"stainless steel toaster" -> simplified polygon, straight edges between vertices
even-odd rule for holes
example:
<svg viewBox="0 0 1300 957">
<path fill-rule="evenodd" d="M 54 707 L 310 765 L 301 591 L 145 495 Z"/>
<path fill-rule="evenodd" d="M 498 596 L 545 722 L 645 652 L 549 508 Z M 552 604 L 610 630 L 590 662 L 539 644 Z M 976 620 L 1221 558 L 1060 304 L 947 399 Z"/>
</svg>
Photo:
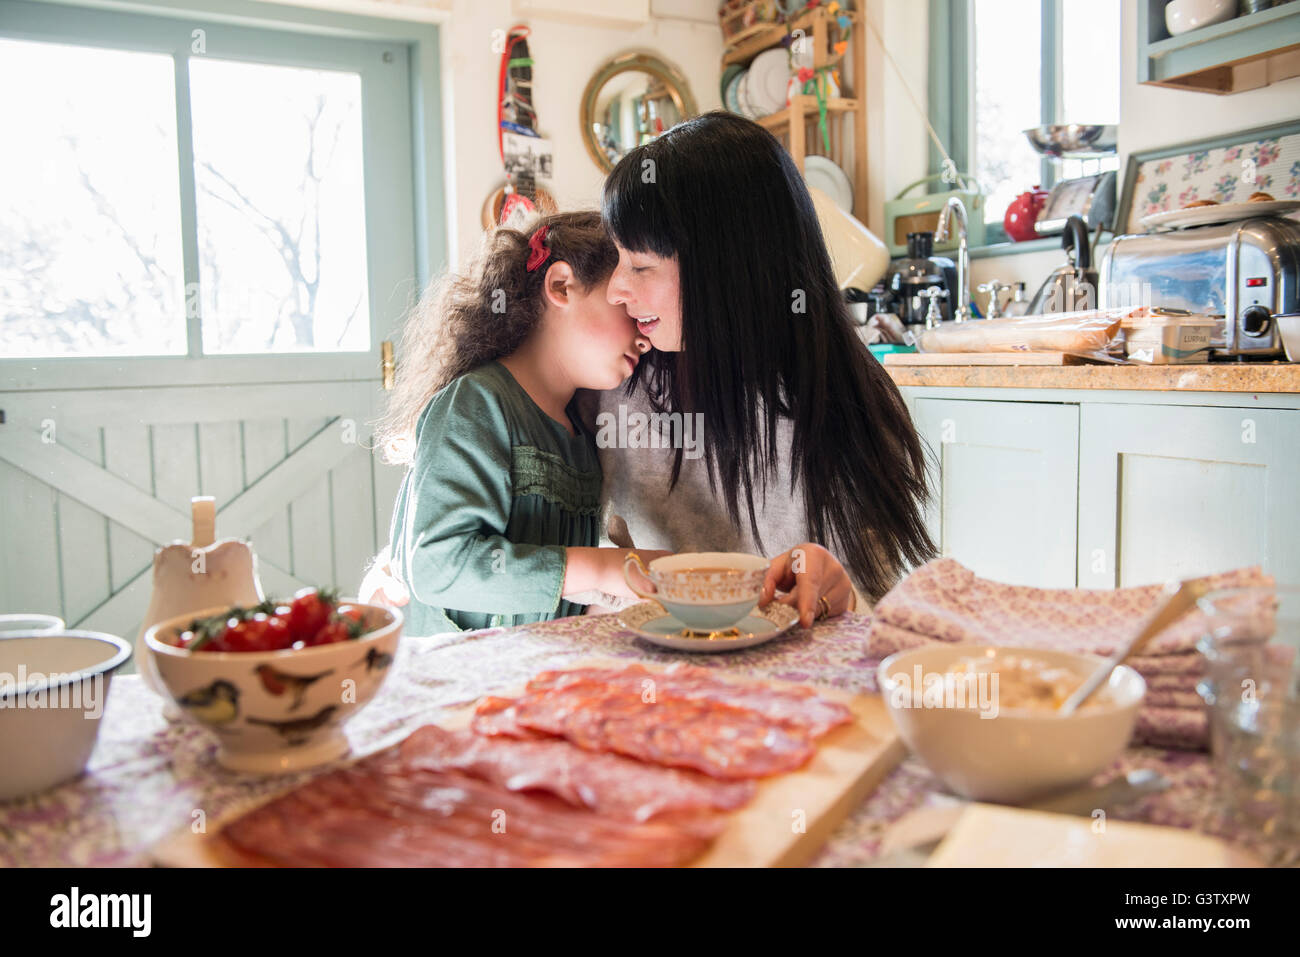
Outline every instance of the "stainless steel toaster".
<svg viewBox="0 0 1300 957">
<path fill-rule="evenodd" d="M 1145 305 L 1225 317 L 1212 352 L 1222 355 L 1248 357 L 1279 356 L 1284 348 L 1274 316 L 1300 311 L 1300 223 L 1289 218 L 1261 218 L 1159 233 L 1117 236 L 1107 247 L 1100 263 L 1098 299 L 1101 307 Z"/>
</svg>

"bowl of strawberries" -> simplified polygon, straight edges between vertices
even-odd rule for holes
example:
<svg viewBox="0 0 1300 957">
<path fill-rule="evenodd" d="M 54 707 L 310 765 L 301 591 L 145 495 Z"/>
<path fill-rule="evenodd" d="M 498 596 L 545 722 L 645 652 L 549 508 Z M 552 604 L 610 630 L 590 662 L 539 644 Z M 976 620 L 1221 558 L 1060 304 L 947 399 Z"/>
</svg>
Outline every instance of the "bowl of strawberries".
<svg viewBox="0 0 1300 957">
<path fill-rule="evenodd" d="M 213 608 L 158 622 L 145 633 L 154 685 L 162 689 L 184 718 L 210 730 L 218 739 L 217 761 L 231 770 L 271 773 L 296 771 L 341 758 L 350 748 L 342 725 L 379 692 L 395 656 L 404 620 L 397 609 L 340 599 L 334 591 L 309 588 L 284 601 L 269 599 L 254 606 Z"/>
</svg>

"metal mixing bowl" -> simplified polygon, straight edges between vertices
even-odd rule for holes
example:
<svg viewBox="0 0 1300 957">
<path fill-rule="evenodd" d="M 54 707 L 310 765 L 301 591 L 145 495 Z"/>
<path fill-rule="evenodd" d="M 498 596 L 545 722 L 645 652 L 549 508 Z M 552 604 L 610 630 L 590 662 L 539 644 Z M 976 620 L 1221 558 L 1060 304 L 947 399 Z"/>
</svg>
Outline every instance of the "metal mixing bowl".
<svg viewBox="0 0 1300 957">
<path fill-rule="evenodd" d="M 1025 134 L 1036 151 L 1049 156 L 1085 154 L 1106 154 L 1115 152 L 1117 144 L 1117 125 L 1076 124 L 1052 124 L 1024 130 Z"/>
</svg>

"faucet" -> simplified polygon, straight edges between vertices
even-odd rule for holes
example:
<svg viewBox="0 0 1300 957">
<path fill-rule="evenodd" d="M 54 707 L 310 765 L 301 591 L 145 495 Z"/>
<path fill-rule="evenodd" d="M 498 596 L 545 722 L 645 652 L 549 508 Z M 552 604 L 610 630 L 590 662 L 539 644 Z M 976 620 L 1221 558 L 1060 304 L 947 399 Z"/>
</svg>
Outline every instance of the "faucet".
<svg viewBox="0 0 1300 957">
<path fill-rule="evenodd" d="M 1013 284 L 1003 283 L 995 278 L 978 286 L 978 291 L 988 295 L 988 305 L 985 311 L 985 318 L 990 319 L 1001 318 L 1003 305 L 1000 297 L 1003 291 L 1011 291 L 1015 288 Z M 1023 289 L 1024 284 L 1020 282 L 1019 286 Z"/>
<path fill-rule="evenodd" d="M 969 278 L 970 270 L 967 222 L 967 212 L 960 198 L 952 195 L 940 212 L 935 237 L 936 242 L 945 242 L 949 240 L 950 220 L 955 213 L 957 219 L 959 244 L 957 270 L 958 274 L 957 279 L 959 289 L 957 302 L 953 304 L 952 311 L 953 320 L 959 323 L 971 319 Z"/>
<path fill-rule="evenodd" d="M 928 301 L 928 306 L 925 318 L 925 329 L 932 329 L 937 328 L 942 320 L 942 314 L 939 300 L 947 298 L 947 291 L 933 286 L 920 291 L 918 295 Z"/>
</svg>

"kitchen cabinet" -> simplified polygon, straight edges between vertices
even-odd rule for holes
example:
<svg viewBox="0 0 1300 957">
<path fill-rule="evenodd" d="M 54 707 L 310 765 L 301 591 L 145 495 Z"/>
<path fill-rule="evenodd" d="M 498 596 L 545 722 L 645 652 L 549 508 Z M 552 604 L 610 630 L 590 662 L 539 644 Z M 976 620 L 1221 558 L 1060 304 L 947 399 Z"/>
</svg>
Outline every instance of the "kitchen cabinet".
<svg viewBox="0 0 1300 957">
<path fill-rule="evenodd" d="M 1300 395 L 1108 391 L 1084 389 L 902 387 L 902 392 L 932 458 L 932 503 L 926 522 L 942 555 L 952 557 L 984 577 L 1027 586 L 1107 588 L 1149 583 L 1258 564 L 1281 581 L 1300 582 Z"/>
<path fill-rule="evenodd" d="M 1300 3 L 1288 2 L 1171 37 L 1166 27 L 1164 11 L 1168 0 L 1138 0 L 1138 82 L 1225 95 L 1259 87 L 1300 73 Z"/>
<path fill-rule="evenodd" d="M 1167 578 L 1196 576 L 1257 563 L 1283 581 L 1300 582 L 1300 538 L 1297 534 L 1297 477 L 1300 473 L 1300 412 L 1270 409 L 1092 405 L 1081 407 L 1080 447 L 1078 584 L 1082 587 L 1109 587 L 1142 584 Z"/>
<path fill-rule="evenodd" d="M 1046 587 L 1073 587 L 1075 583 L 1079 407 L 1065 404 L 919 399 L 913 408 L 918 428 L 936 459 L 927 525 L 942 555 L 954 557 L 985 578 Z"/>
</svg>

